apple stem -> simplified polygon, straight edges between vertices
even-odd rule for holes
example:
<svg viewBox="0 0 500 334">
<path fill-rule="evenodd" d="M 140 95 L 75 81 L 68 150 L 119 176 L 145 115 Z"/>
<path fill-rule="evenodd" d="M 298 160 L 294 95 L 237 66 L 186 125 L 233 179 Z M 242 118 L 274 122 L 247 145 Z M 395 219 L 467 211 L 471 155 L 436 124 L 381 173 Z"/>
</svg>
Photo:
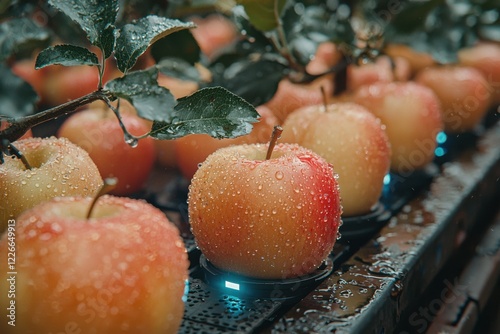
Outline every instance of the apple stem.
<svg viewBox="0 0 500 334">
<path fill-rule="evenodd" d="M 282 131 L 283 133 L 283 129 L 281 126 L 277 125 L 275 125 L 273 130 L 270 141 L 266 156 L 266 160 L 268 160 L 270 159 L 273 152 L 275 146 L 278 140 L 281 136 Z"/>
<path fill-rule="evenodd" d="M 105 178 L 103 184 L 93 199 L 87 212 L 86 219 L 90 219 L 91 216 L 95 205 L 100 197 L 106 194 L 110 191 L 115 188 L 118 181 L 117 178 Z"/>
<path fill-rule="evenodd" d="M 327 111 L 328 101 L 327 95 L 325 89 L 323 85 L 320 88 L 322 96 L 324 110 L 325 112 Z"/>
<path fill-rule="evenodd" d="M 12 155 L 21 160 L 21 161 L 27 170 L 29 170 L 33 168 L 30 164 L 25 156 L 15 146 L 6 139 L 2 139 L 2 146 L 6 147 L 6 152 L 8 155 Z M 2 164 L 3 162 L 3 155 L 0 155 L 1 160 L 2 158 Z"/>
</svg>

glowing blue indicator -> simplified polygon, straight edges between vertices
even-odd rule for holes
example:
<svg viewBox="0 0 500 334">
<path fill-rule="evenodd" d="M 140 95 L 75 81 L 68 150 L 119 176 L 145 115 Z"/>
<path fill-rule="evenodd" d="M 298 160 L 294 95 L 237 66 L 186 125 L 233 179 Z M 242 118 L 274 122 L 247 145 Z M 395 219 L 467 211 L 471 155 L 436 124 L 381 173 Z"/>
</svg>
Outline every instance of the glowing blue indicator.
<svg viewBox="0 0 500 334">
<path fill-rule="evenodd" d="M 447 137 L 446 133 L 442 132 L 439 132 L 436 137 L 436 140 L 438 144 L 442 144 L 446 142 L 447 138 Z"/>
<path fill-rule="evenodd" d="M 391 178 L 390 174 L 386 174 L 384 177 L 383 181 L 384 185 L 386 185 L 390 184 Z"/>
<path fill-rule="evenodd" d="M 435 150 L 435 156 L 439 157 L 443 156 L 446 152 L 442 147 L 437 147 Z"/>
<path fill-rule="evenodd" d="M 238 290 L 240 290 L 240 286 L 239 284 L 227 281 L 225 281 L 225 287 L 231 289 L 240 291 Z"/>
</svg>

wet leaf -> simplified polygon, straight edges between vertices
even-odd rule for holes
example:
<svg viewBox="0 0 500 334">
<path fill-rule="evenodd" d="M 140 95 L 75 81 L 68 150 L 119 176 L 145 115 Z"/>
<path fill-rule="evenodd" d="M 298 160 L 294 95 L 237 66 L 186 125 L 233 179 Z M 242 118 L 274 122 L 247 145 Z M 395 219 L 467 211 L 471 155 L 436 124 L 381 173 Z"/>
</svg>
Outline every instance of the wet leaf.
<svg viewBox="0 0 500 334">
<path fill-rule="evenodd" d="M 8 117 L 23 117 L 34 113 L 35 109 L 35 105 L 38 100 L 38 97 L 32 86 L 22 79 L 11 72 L 11 70 L 0 62 L 0 115 Z"/>
<path fill-rule="evenodd" d="M 222 78 L 217 79 L 214 84 L 223 86 L 235 94 L 241 97 L 253 105 L 260 105 L 270 100 L 276 91 L 280 80 L 284 77 L 287 66 L 276 61 L 265 59 L 261 59 L 257 61 L 245 60 L 233 63 L 224 73 Z"/>
<path fill-rule="evenodd" d="M 480 39 L 500 40 L 500 31 L 494 27 L 500 24 L 498 6 L 498 0 L 477 2 L 464 0 L 454 1 L 430 0 L 432 1 L 406 3 L 401 9 L 398 14 L 393 17 L 385 31 L 385 38 L 387 42 L 403 43 L 419 51 L 429 53 L 438 63 L 453 63 L 458 61 L 456 52 L 465 47 L 472 46 Z M 496 1 L 496 5 L 492 4 Z"/>
<path fill-rule="evenodd" d="M 192 33 L 188 30 L 181 30 L 174 34 L 171 34 L 160 39 L 151 46 L 151 54 L 157 63 L 166 58 L 180 58 L 192 65 L 200 61 L 201 50 Z"/>
<path fill-rule="evenodd" d="M 105 0 L 101 1 L 91 0 L 49 0 L 49 4 L 55 7 L 64 13 L 74 21 L 85 31 L 90 42 L 94 45 L 99 47 L 104 53 L 106 58 L 110 56 L 113 51 L 114 42 L 115 40 L 114 33 L 115 27 L 114 25 L 116 20 L 118 9 L 118 0 Z"/>
<path fill-rule="evenodd" d="M 392 19 L 391 24 L 394 28 L 401 32 L 409 33 L 421 28 L 423 23 L 425 22 L 425 18 L 439 5 L 444 1 L 440 0 L 430 0 L 432 1 L 414 2 L 410 2 L 405 5 L 396 16 Z"/>
<path fill-rule="evenodd" d="M 139 56 L 145 52 L 147 48 L 158 40 L 177 31 L 197 27 L 193 22 L 185 22 L 175 19 L 170 19 L 151 15 L 140 19 L 132 23 L 126 24 L 119 32 L 116 42 L 115 55 L 118 67 L 124 73 L 133 67 Z"/>
<path fill-rule="evenodd" d="M 262 31 L 268 31 L 274 29 L 278 26 L 278 20 L 277 16 L 279 17 L 287 1 L 285 0 L 237 0 L 236 2 L 244 7 L 245 11 L 248 16 L 251 23 L 254 27 Z M 275 9 L 278 11 L 276 16 Z"/>
<path fill-rule="evenodd" d="M 30 51 L 37 47 L 45 46 L 48 43 L 50 36 L 47 30 L 37 25 L 28 18 L 19 18 L 17 19 L 11 19 L 0 24 L 0 61 L 4 61 L 12 55 L 18 53 L 25 51 L 25 50 Z"/>
<path fill-rule="evenodd" d="M 479 35 L 484 39 L 493 41 L 500 42 L 500 23 L 498 24 L 490 25 L 482 27 L 479 30 Z"/>
<path fill-rule="evenodd" d="M 198 82 L 200 79 L 200 75 L 196 67 L 192 65 L 188 62 L 183 59 L 177 58 L 163 58 L 156 66 L 160 72 L 168 76 L 174 77 L 182 80 L 193 81 Z"/>
<path fill-rule="evenodd" d="M 108 82 L 104 88 L 115 94 L 117 96 L 125 99 L 131 103 L 136 109 L 139 116 L 146 119 L 154 121 L 165 121 L 170 119 L 169 113 L 173 108 L 176 103 L 175 99 L 168 89 L 158 85 L 157 80 L 158 71 L 154 67 L 147 70 L 131 72 L 124 76 Z"/>
<path fill-rule="evenodd" d="M 51 65 L 75 66 L 80 65 L 92 65 L 96 66 L 99 65 L 99 61 L 96 55 L 87 49 L 82 47 L 64 44 L 66 45 L 57 45 L 43 50 L 38 54 L 34 68 L 39 69 Z"/>
<path fill-rule="evenodd" d="M 303 65 L 308 64 L 315 54 L 318 46 L 322 43 L 328 41 L 332 41 L 338 44 L 342 43 L 351 44 L 354 39 L 355 34 L 347 15 L 343 11 L 339 12 L 330 9 L 326 6 L 322 5 L 315 5 L 306 6 L 298 5 L 288 7 L 283 14 L 283 26 L 290 49 L 296 60 Z"/>
<path fill-rule="evenodd" d="M 259 115 L 253 106 L 238 96 L 221 87 L 211 87 L 202 89 L 189 96 L 179 99 L 169 120 L 164 122 L 154 122 L 152 127 L 151 136 L 158 139 L 175 139 L 190 134 L 204 133 L 216 138 L 232 138 L 247 134 L 252 130 L 252 123 L 257 122 Z"/>
</svg>

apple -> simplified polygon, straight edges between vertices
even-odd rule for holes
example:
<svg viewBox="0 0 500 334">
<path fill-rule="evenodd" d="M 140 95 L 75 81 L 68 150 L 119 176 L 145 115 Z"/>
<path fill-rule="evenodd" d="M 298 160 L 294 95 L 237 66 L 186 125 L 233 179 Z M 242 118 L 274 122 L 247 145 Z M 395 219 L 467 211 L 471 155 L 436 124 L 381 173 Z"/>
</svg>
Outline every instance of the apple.
<svg viewBox="0 0 500 334">
<path fill-rule="evenodd" d="M 341 206 L 336 175 L 331 165 L 314 152 L 294 144 L 276 144 L 270 159 L 266 159 L 267 144 L 244 144 L 222 148 L 210 155 L 196 172 L 189 187 L 188 209 L 191 228 L 198 246 L 209 261 L 220 269 L 247 276 L 266 279 L 283 279 L 308 274 L 318 268 L 332 250 L 341 220 Z"/>
<path fill-rule="evenodd" d="M 460 50 L 458 53 L 459 64 L 466 66 L 471 66 L 480 71 L 484 76 L 490 87 L 492 96 L 492 102 L 495 104 L 500 104 L 500 45 L 497 43 L 481 42 L 473 46 Z"/>
<path fill-rule="evenodd" d="M 209 57 L 213 56 L 222 48 L 235 41 L 237 36 L 237 30 L 233 22 L 229 19 L 221 14 L 211 14 L 205 17 L 195 16 L 187 18 L 198 26 L 196 29 L 191 29 L 191 32 L 196 40 L 202 52 Z"/>
<path fill-rule="evenodd" d="M 159 333 L 175 333 L 180 326 L 184 309 L 183 298 L 188 271 L 188 261 L 185 247 L 177 229 L 172 225 L 161 211 L 143 201 L 105 195 L 98 200 L 89 219 L 86 218 L 92 198 L 86 197 L 60 197 L 38 205 L 20 215 L 11 225 L 0 241 L 0 259 L 7 265 L 8 254 L 14 251 L 16 260 L 12 270 L 2 269 L 0 287 L 2 294 L 0 301 L 3 316 L 0 325 L 1 333 Z M 15 301 L 15 327 L 8 325 L 9 317 L 4 317 L 11 301 Z M 15 297 L 9 299 L 7 293 L 11 284 L 15 284 Z"/>
<path fill-rule="evenodd" d="M 409 46 L 401 44 L 390 43 L 385 46 L 384 51 L 386 54 L 394 59 L 400 57 L 406 59 L 409 64 L 411 75 L 412 76 L 419 72 L 421 70 L 429 66 L 435 65 L 436 63 L 432 56 L 428 53 L 422 52 L 415 50 Z"/>
<path fill-rule="evenodd" d="M 441 104 L 442 117 L 444 124 L 445 131 L 453 133 L 461 133 L 473 130 L 481 121 L 487 112 L 491 104 L 491 88 L 488 83 L 479 70 L 472 67 L 460 66 L 435 66 L 424 69 L 416 76 L 415 81 L 432 89 L 439 99 Z"/>
<path fill-rule="evenodd" d="M 185 178 L 189 180 L 191 179 L 201 163 L 212 153 L 220 148 L 232 145 L 258 143 L 263 143 L 268 142 L 274 127 L 279 122 L 270 109 L 263 105 L 256 107 L 257 112 L 261 115 L 259 121 L 253 125 L 253 129 L 249 134 L 235 138 L 229 139 L 216 139 L 206 134 L 195 134 L 186 136 L 173 141 L 173 151 L 177 166 Z"/>
<path fill-rule="evenodd" d="M 46 77 L 42 92 L 42 99 L 49 105 L 59 105 L 83 96 L 97 90 L 99 77 L 98 74 L 98 68 L 95 66 L 75 66 L 69 67 L 59 66 L 53 69 Z"/>
<path fill-rule="evenodd" d="M 392 67 L 391 60 L 387 57 L 379 57 L 372 63 L 370 63 L 359 65 L 350 64 L 347 69 L 347 91 L 353 91 L 359 88 L 360 86 L 373 83 L 380 81 L 388 82 L 395 81 L 405 81 L 409 80 L 411 75 L 409 62 L 405 58 L 397 57 L 393 59 L 394 65 L 394 70 Z"/>
<path fill-rule="evenodd" d="M 391 148 L 385 129 L 378 118 L 365 108 L 357 104 L 345 102 L 336 104 L 310 106 L 301 108 L 290 114 L 283 125 L 283 133 L 281 141 L 287 143 L 296 143 L 317 153 L 334 166 L 339 178 L 340 196 L 342 200 L 343 216 L 354 216 L 368 213 L 378 202 L 382 192 L 384 178 L 389 170 L 391 159 Z"/>
<path fill-rule="evenodd" d="M 431 89 L 423 85 L 409 81 L 407 82 L 379 82 L 369 85 L 362 86 L 349 97 L 351 101 L 365 107 L 381 120 L 385 127 L 391 146 L 392 153 L 391 160 L 391 170 L 404 175 L 424 167 L 433 160 L 437 134 L 443 130 L 443 124 L 439 99 Z"/>
<path fill-rule="evenodd" d="M 175 149 L 175 143 L 176 139 L 174 140 L 155 140 L 154 145 L 155 143 L 156 160 L 159 166 L 170 169 L 178 169 L 178 163 L 176 158 Z"/>
<path fill-rule="evenodd" d="M 102 178 L 114 177 L 118 178 L 118 185 L 111 193 L 117 195 L 130 195 L 142 189 L 154 165 L 155 159 L 155 151 L 154 140 L 149 137 L 139 140 L 137 147 L 130 146 L 125 141 L 123 132 L 115 115 L 110 109 L 94 108 L 80 111 L 72 115 L 63 123 L 58 132 L 58 136 L 67 138 L 87 151 L 99 170 Z M 124 112 L 120 115 L 125 126 L 132 135 L 140 136 L 148 132 L 150 128 L 143 119 L 130 112 Z"/>
<path fill-rule="evenodd" d="M 19 214 L 39 203 L 58 196 L 93 195 L 102 184 L 102 179 L 97 168 L 89 156 L 84 150 L 65 139 L 51 138 L 30 138 L 17 141 L 14 144 L 25 156 L 32 168 L 28 170 L 18 158 L 6 158 L 4 164 L 0 164 L 0 190 L 2 194 L 2 209 L 0 213 L 0 233 L 6 229 L 8 220 L 16 218 Z"/>
<path fill-rule="evenodd" d="M 43 101 L 49 105 L 59 105 L 83 96 L 97 90 L 99 81 L 98 66 L 65 66 L 57 65 L 46 68 L 50 71 L 45 76 L 45 81 L 42 87 L 41 94 Z M 120 76 L 123 74 L 116 68 L 112 58 L 107 58 L 105 72 L 103 76 L 103 83 Z"/>
<path fill-rule="evenodd" d="M 280 81 L 276 92 L 272 99 L 265 103 L 264 105 L 271 109 L 282 125 L 288 115 L 297 109 L 305 106 L 318 104 L 322 103 L 324 96 L 320 89 L 324 89 L 326 95 L 332 95 L 334 90 L 333 75 L 326 75 L 306 84 L 294 83 L 285 78 Z"/>
<path fill-rule="evenodd" d="M 31 85 L 40 98 L 42 98 L 44 89 L 45 82 L 48 75 L 50 75 L 50 68 L 44 68 L 37 70 L 35 68 L 35 58 L 29 58 L 27 59 L 19 60 L 13 63 L 11 67 L 12 72 L 23 79 Z M 46 101 L 40 101 L 42 103 Z"/>
<path fill-rule="evenodd" d="M 328 74 L 320 77 L 309 83 L 295 83 L 286 78 L 282 79 L 279 83 L 277 90 L 272 99 L 265 103 L 265 106 L 272 110 L 282 125 L 290 113 L 299 108 L 309 105 L 321 104 L 324 99 L 322 88 L 327 96 L 332 96 L 334 89 L 334 74 Z M 319 45 L 316 51 L 315 57 L 311 61 L 306 68 L 309 74 L 320 74 L 325 72 L 338 63 L 341 57 L 341 53 L 333 43 L 326 42 Z"/>
</svg>

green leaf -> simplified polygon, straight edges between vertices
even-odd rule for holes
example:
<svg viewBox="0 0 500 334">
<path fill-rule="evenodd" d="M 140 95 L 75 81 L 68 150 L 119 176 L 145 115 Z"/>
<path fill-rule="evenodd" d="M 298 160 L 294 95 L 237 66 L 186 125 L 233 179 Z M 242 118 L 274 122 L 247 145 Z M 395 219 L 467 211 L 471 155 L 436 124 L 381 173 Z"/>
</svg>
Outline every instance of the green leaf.
<svg viewBox="0 0 500 334">
<path fill-rule="evenodd" d="M 409 4 L 393 20 L 387 27 L 385 31 L 385 40 L 388 42 L 402 43 L 407 44 L 415 50 L 428 53 L 439 63 L 454 63 L 458 61 L 457 54 L 460 49 L 470 46 L 477 42 L 478 38 L 478 32 L 482 33 L 488 24 L 477 19 L 477 8 L 467 1 L 463 1 L 447 2 L 434 0 L 420 4 L 420 8 L 416 3 Z M 419 15 L 425 15 L 419 22 L 411 20 L 408 16 L 414 15 L 411 13 L 422 13 Z"/>
<path fill-rule="evenodd" d="M 154 122 L 152 128 L 150 135 L 155 138 L 160 139 L 175 139 L 190 134 L 197 134 L 204 133 L 216 138 L 232 138 L 243 135 L 248 134 L 253 127 L 251 123 L 257 122 L 259 115 L 253 106 L 241 98 L 221 87 L 211 87 L 202 89 L 189 96 L 179 99 L 169 120 L 162 122 Z"/>
<path fill-rule="evenodd" d="M 22 79 L 12 73 L 10 69 L 0 62 L 0 115 L 8 117 L 23 117 L 34 113 L 37 100 L 38 102 L 38 97 L 32 86 Z"/>
<path fill-rule="evenodd" d="M 500 42 L 500 24 L 493 25 L 492 23 L 492 25 L 484 26 L 479 29 L 479 35 L 484 39 L 497 42 Z"/>
<path fill-rule="evenodd" d="M 136 109 L 139 116 L 146 119 L 154 121 L 164 121 L 170 119 L 169 112 L 173 108 L 176 103 L 175 99 L 168 89 L 158 85 L 157 80 L 158 71 L 154 67 L 147 70 L 131 72 L 124 76 L 108 82 L 104 87 L 117 96 L 125 99 L 131 103 Z"/>
<path fill-rule="evenodd" d="M 119 70 L 125 73 L 134 66 L 139 56 L 144 53 L 149 46 L 158 40 L 168 35 L 177 31 L 197 27 L 193 22 L 185 22 L 175 19 L 170 19 L 151 15 L 125 25 L 120 31 L 116 41 L 115 56 Z"/>
<path fill-rule="evenodd" d="M 228 67 L 221 78 L 215 78 L 214 85 L 220 85 L 229 90 L 233 93 L 241 97 L 253 105 L 259 105 L 265 103 L 273 97 L 278 87 L 280 81 L 284 76 L 288 66 L 273 60 L 265 59 L 261 59 L 256 61 L 252 61 L 246 60 L 233 63 L 230 67 Z"/>
<path fill-rule="evenodd" d="M 166 58 L 180 58 L 192 65 L 200 61 L 201 50 L 197 42 L 192 34 L 189 30 L 182 30 L 174 34 L 171 34 L 160 39 L 151 46 L 151 54 L 157 63 Z"/>
<path fill-rule="evenodd" d="M 443 0 L 431 0 L 429 1 L 419 1 L 406 3 L 402 10 L 391 20 L 391 25 L 401 32 L 410 33 L 408 32 L 413 32 L 421 28 L 426 18 L 438 6 L 444 2 Z"/>
<path fill-rule="evenodd" d="M 77 46 L 64 44 L 66 45 L 57 45 L 43 50 L 38 54 L 34 68 L 39 69 L 51 65 L 75 66 L 80 65 L 89 65 L 98 66 L 99 62 L 98 57 L 92 52 L 85 48 Z"/>
<path fill-rule="evenodd" d="M 237 4 L 243 5 L 245 11 L 248 16 L 251 23 L 254 27 L 262 31 L 268 31 L 276 28 L 279 23 L 277 18 L 275 14 L 275 6 L 279 17 L 287 1 L 285 0 L 236 0 Z"/>
<path fill-rule="evenodd" d="M 92 0 L 49 0 L 49 4 L 63 12 L 74 21 L 85 31 L 90 42 L 94 45 L 99 47 L 103 52 L 106 58 L 110 56 L 113 51 L 114 42 L 115 40 L 114 33 L 115 27 L 114 25 L 116 20 L 118 9 L 118 0 L 104 0 L 100 1 Z"/>
<path fill-rule="evenodd" d="M 0 61 L 4 61 L 12 55 L 18 53 L 28 50 L 31 51 L 35 48 L 47 44 L 50 38 L 50 36 L 47 30 L 37 25 L 28 18 L 20 18 L 16 19 L 11 19 L 0 24 Z"/>
<path fill-rule="evenodd" d="M 294 57 L 300 64 L 304 65 L 308 64 L 316 52 L 318 45 L 327 41 L 331 41 L 337 44 L 350 44 L 354 41 L 355 34 L 347 15 L 342 11 L 333 10 L 324 5 L 314 4 L 297 9 L 296 6 L 290 6 L 284 12 L 282 20 L 283 24 L 283 28 L 288 42 L 288 46 Z"/>
<path fill-rule="evenodd" d="M 192 65 L 188 62 L 183 59 L 175 58 L 165 58 L 156 65 L 160 72 L 168 76 L 174 77 L 182 80 L 193 81 L 197 82 L 200 81 L 200 74 L 195 66 Z"/>
</svg>

